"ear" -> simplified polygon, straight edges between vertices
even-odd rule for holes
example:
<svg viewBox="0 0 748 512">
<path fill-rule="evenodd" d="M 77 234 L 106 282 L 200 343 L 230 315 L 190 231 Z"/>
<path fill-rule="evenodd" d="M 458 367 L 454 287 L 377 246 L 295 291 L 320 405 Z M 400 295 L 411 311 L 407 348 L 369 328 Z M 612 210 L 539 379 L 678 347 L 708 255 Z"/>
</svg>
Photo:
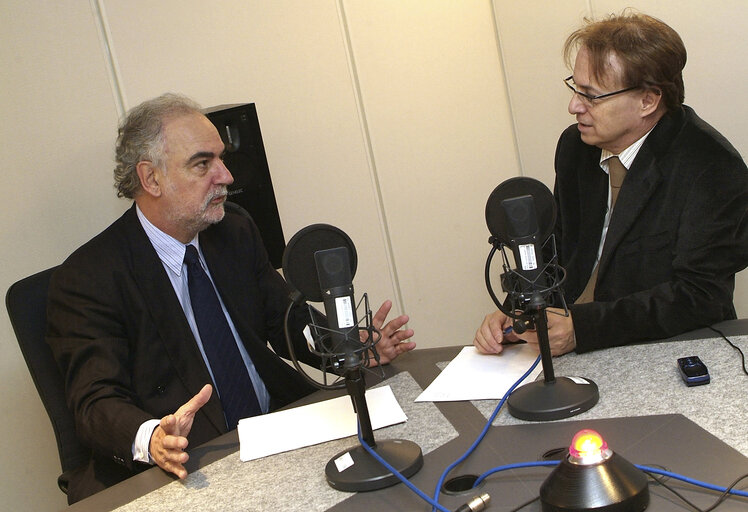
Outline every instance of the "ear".
<svg viewBox="0 0 748 512">
<path fill-rule="evenodd" d="M 641 114 L 643 118 L 656 112 L 663 100 L 661 90 L 656 88 L 647 88 L 644 92 L 641 98 Z"/>
<path fill-rule="evenodd" d="M 154 197 L 159 197 L 161 194 L 161 190 L 159 182 L 162 174 L 160 169 L 151 162 L 149 161 L 140 161 L 136 166 L 136 170 L 140 181 L 141 187 L 144 192 Z"/>
</svg>

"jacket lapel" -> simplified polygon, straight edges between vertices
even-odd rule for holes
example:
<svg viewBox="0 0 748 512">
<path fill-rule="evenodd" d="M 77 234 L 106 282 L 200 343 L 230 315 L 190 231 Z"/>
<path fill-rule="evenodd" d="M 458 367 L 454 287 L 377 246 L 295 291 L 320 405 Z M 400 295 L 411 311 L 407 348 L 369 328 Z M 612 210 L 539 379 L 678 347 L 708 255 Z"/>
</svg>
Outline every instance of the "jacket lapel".
<svg viewBox="0 0 748 512">
<path fill-rule="evenodd" d="M 600 275 L 604 274 L 611 256 L 637 219 L 655 191 L 662 178 L 656 164 L 649 155 L 644 155 L 640 153 L 628 173 L 620 192 L 611 217 L 600 263 Z M 641 161 L 639 157 L 648 157 Z"/>
<path fill-rule="evenodd" d="M 617 199 L 616 205 L 611 217 L 600 263 L 599 278 L 605 274 L 612 255 L 631 227 L 637 220 L 664 178 L 657 162 L 667 152 L 681 125 L 686 114 L 681 110 L 674 113 L 667 114 L 662 118 L 644 143 L 627 174 Z"/>
</svg>

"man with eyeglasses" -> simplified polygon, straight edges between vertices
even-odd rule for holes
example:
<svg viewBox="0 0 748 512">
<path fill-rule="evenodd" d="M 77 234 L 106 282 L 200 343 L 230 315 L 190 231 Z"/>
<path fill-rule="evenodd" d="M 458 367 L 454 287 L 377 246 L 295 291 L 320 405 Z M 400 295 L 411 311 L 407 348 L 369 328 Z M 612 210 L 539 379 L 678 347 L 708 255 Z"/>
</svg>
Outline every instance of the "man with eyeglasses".
<svg viewBox="0 0 748 512">
<path fill-rule="evenodd" d="M 563 50 L 569 65 L 574 57 L 573 74 L 563 81 L 573 94 L 568 109 L 578 122 L 563 131 L 557 146 L 555 196 L 559 213 L 555 230 L 560 264 L 568 271 L 564 291 L 570 314 L 565 316 L 562 309 L 548 308 L 549 337 L 553 356 L 663 338 L 737 316 L 732 302 L 735 274 L 748 265 L 748 171 L 736 148 L 685 104 L 682 70 L 686 62 L 686 50 L 679 35 L 662 21 L 638 13 L 626 13 L 588 24 L 570 35 Z M 517 333 L 503 334 L 512 321 L 499 311 L 485 317 L 473 343 L 481 353 L 501 353 L 503 340 L 516 341 Z M 537 344 L 536 333 L 526 332 L 521 339 Z"/>
</svg>

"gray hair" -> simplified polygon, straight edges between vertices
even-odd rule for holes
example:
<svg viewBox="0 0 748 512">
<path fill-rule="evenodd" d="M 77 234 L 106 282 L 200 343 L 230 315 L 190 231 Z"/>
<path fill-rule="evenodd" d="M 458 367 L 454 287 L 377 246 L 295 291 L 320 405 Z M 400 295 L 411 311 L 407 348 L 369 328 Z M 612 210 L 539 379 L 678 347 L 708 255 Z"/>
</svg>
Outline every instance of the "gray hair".
<svg viewBox="0 0 748 512">
<path fill-rule="evenodd" d="M 168 93 L 144 102 L 130 110 L 119 127 L 115 151 L 115 160 L 114 179 L 117 196 L 133 199 L 142 188 L 136 169 L 138 163 L 145 160 L 150 161 L 156 166 L 163 168 L 165 161 L 165 144 L 163 125 L 167 119 L 182 115 L 195 113 L 202 114 L 200 105 L 181 94 Z"/>
</svg>

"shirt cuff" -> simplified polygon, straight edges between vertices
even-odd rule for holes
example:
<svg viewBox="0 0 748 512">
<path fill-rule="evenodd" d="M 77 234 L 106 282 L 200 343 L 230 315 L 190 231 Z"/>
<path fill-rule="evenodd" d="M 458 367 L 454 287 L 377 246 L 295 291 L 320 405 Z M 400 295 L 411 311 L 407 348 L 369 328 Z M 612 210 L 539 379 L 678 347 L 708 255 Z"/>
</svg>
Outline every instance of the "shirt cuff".
<svg viewBox="0 0 748 512">
<path fill-rule="evenodd" d="M 160 420 L 156 419 L 151 419 L 143 423 L 139 428 L 132 446 L 132 450 L 133 460 L 137 462 L 142 462 L 150 464 L 155 464 L 149 453 L 150 440 L 155 429 L 160 424 Z"/>
</svg>

